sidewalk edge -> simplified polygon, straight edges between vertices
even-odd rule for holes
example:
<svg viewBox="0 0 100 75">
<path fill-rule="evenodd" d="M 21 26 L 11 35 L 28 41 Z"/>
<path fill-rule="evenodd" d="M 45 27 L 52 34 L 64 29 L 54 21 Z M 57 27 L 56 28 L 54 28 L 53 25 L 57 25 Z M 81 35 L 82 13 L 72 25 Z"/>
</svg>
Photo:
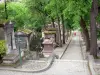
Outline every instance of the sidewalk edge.
<svg viewBox="0 0 100 75">
<path fill-rule="evenodd" d="M 93 67 L 93 63 L 94 59 L 92 55 L 88 55 L 88 60 L 87 58 L 88 63 L 88 67 L 90 74 L 91 75 L 97 75 Z M 84 61 L 85 59 L 82 46 L 81 39 L 80 41 L 80 45 L 83 58 Z M 80 38 L 81 38 L 81 37 L 80 36 Z M 88 54 L 88 53 L 87 52 L 87 54 Z"/>
<path fill-rule="evenodd" d="M 66 47 L 64 51 L 61 56 L 61 57 L 58 58 L 62 59 L 63 56 L 65 52 L 66 52 L 69 45 L 72 39 L 72 35 L 71 35 L 69 40 L 67 42 Z"/>
</svg>

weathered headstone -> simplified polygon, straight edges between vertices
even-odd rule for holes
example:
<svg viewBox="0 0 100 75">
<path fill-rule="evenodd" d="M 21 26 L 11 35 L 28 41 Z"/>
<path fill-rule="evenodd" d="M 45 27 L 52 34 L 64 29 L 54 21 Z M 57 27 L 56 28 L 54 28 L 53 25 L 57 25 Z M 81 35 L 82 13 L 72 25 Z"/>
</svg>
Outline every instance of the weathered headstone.
<svg viewBox="0 0 100 75">
<path fill-rule="evenodd" d="M 29 35 L 22 32 L 17 32 L 15 33 L 16 45 L 18 49 L 18 45 L 20 45 L 20 48 L 23 50 L 29 50 Z M 19 41 L 18 43 L 18 39 L 19 37 Z"/>
</svg>

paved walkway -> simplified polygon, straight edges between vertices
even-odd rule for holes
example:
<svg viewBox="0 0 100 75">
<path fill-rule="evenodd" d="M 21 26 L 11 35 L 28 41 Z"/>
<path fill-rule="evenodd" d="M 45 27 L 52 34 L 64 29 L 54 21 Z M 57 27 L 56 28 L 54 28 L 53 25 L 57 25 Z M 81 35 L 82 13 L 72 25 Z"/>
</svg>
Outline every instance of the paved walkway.
<svg viewBox="0 0 100 75">
<path fill-rule="evenodd" d="M 73 60 L 82 60 L 83 58 L 81 53 L 81 49 L 79 41 L 79 36 L 73 36 L 72 40 L 68 48 L 67 49 L 67 50 L 62 58 L 62 59 Z"/>
<path fill-rule="evenodd" d="M 75 36 L 77 37 L 73 37 L 71 42 L 64 56 L 62 58 L 64 59 L 56 59 L 50 69 L 46 71 L 39 73 L 34 73 L 34 75 L 90 75 L 87 64 L 87 61 L 82 59 L 81 51 L 79 43 L 79 36 Z M 1 70 L 0 69 L 0 74 L 3 75 L 33 75 L 33 73 L 18 72 L 11 71 Z"/>
<path fill-rule="evenodd" d="M 69 46 L 72 36 L 71 35 L 68 39 L 68 40 L 65 45 L 62 46 L 64 47 L 59 47 L 54 50 L 54 53 L 60 58 L 62 58 L 63 55 L 68 46 Z"/>
</svg>

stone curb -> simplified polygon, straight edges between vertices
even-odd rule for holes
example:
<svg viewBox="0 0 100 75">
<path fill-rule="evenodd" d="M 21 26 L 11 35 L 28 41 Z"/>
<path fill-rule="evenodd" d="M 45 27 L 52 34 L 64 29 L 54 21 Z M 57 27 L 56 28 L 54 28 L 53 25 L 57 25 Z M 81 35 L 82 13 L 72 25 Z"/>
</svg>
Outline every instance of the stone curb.
<svg viewBox="0 0 100 75">
<path fill-rule="evenodd" d="M 48 70 L 51 66 L 55 58 L 55 54 L 52 54 L 48 59 L 47 63 L 48 62 L 47 64 L 48 65 L 43 68 L 39 70 L 26 70 L 28 69 L 24 70 L 18 69 L 4 68 L 0 68 L 0 70 L 5 70 L 9 71 L 22 72 L 33 73 L 37 73 L 42 72 Z"/>
<path fill-rule="evenodd" d="M 95 71 L 94 72 L 93 63 L 94 59 L 92 55 L 90 55 L 87 53 L 88 54 L 87 58 L 88 56 L 87 62 L 88 60 L 88 66 L 90 73 L 90 75 L 97 75 Z M 79 39 L 80 41 L 81 52 L 83 57 L 83 60 L 85 60 L 85 55 L 83 51 L 81 40 L 82 39 Z"/>
<path fill-rule="evenodd" d="M 85 58 L 84 57 L 83 48 L 82 50 L 82 45 L 81 36 L 79 36 L 79 41 L 81 49 L 81 53 L 84 61 Z"/>
<path fill-rule="evenodd" d="M 63 59 L 62 58 L 66 51 L 72 39 L 72 34 L 69 38 L 69 40 L 68 40 L 65 48 L 63 52 L 59 58 L 59 59 Z"/>
</svg>

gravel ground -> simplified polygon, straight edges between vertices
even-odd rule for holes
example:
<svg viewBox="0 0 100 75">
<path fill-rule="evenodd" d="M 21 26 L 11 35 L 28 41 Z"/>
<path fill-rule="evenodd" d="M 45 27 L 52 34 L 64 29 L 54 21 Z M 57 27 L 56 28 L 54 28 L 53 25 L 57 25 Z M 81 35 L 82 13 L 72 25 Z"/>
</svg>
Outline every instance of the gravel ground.
<svg viewBox="0 0 100 75">
<path fill-rule="evenodd" d="M 25 61 L 27 62 L 23 62 L 25 63 L 23 64 L 21 69 L 36 70 L 37 70 L 41 69 L 47 65 L 47 62 L 45 61 Z"/>
</svg>

